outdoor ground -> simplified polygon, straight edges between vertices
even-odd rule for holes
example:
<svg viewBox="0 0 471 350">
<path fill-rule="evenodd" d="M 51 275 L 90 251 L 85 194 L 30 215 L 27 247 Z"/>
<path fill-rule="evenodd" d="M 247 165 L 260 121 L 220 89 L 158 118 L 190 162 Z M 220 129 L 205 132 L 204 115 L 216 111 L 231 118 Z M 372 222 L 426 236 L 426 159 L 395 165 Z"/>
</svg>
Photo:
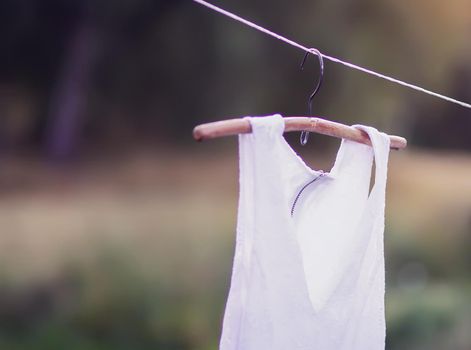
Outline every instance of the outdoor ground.
<svg viewBox="0 0 471 350">
<path fill-rule="evenodd" d="M 100 158 L 63 164 L 45 164 L 34 160 L 4 159 L 0 171 L 0 274 L 0 348 L 8 349 L 216 349 L 232 261 L 238 190 L 236 147 L 224 152 L 224 147 L 218 153 L 178 151 L 163 154 L 135 151 L 117 158 Z M 471 240 L 471 155 L 427 153 L 410 149 L 391 153 L 386 212 L 386 244 L 388 349 L 469 349 L 471 345 L 471 258 L 469 251 Z M 311 167 L 329 169 L 333 159 L 306 158 Z"/>
</svg>

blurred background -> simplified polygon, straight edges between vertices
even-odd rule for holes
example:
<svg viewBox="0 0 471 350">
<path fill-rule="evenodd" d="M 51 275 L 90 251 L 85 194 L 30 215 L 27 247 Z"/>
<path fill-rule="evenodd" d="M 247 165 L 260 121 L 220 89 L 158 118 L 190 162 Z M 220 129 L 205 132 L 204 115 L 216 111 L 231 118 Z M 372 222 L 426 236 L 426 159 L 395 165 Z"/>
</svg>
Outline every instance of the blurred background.
<svg viewBox="0 0 471 350">
<path fill-rule="evenodd" d="M 234 245 L 238 192 L 237 138 L 218 139 L 198 144 L 192 140 L 191 129 L 200 123 L 248 115 L 306 115 L 306 101 L 317 79 L 317 63 L 311 58 L 303 72 L 298 69 L 304 53 L 214 13 L 188 0 L 69 0 L 1 0 L 0 13 L 0 349 L 40 349 L 103 350 L 136 349 L 217 349 L 225 300 L 228 292 Z M 314 114 L 347 124 L 362 123 L 409 138 L 409 149 L 391 153 L 386 211 L 387 349 L 471 349 L 471 115 L 469 110 L 326 62 L 324 85 L 314 100 Z M 256 1 L 217 0 L 213 2 L 307 46 L 315 46 L 321 51 L 471 103 L 471 0 L 402 0 Z M 286 138 L 312 168 L 331 169 L 340 140 L 312 134 L 308 145 L 300 148 L 297 133 Z"/>
</svg>

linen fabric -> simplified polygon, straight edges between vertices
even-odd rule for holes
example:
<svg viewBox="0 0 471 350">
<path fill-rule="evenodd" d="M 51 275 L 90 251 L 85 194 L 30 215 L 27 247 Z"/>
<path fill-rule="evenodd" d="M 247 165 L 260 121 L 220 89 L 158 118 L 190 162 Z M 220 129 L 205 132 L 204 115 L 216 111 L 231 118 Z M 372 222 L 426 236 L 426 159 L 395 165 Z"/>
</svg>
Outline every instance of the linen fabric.
<svg viewBox="0 0 471 350">
<path fill-rule="evenodd" d="M 240 192 L 239 196 L 236 243 L 231 283 L 224 316 L 220 350 L 276 350 L 305 349 L 334 350 L 382 350 L 385 346 L 384 294 L 385 290 L 383 240 L 386 178 L 389 149 L 389 137 L 373 128 L 359 125 L 354 126 L 368 133 L 372 143 L 370 146 L 342 139 L 333 169 L 322 177 L 321 172 L 308 167 L 283 138 L 284 122 L 280 114 L 266 117 L 246 117 L 251 123 L 253 133 L 239 135 Z M 375 163 L 374 185 L 370 188 L 373 159 Z"/>
</svg>

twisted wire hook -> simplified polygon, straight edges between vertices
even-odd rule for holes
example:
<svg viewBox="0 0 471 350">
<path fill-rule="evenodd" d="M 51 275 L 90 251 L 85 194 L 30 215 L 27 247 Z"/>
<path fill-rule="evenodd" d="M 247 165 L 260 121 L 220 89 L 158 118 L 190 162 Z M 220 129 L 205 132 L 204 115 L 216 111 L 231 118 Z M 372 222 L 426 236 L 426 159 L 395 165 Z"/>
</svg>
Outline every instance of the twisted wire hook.
<svg viewBox="0 0 471 350">
<path fill-rule="evenodd" d="M 317 55 L 319 62 L 319 68 L 320 68 L 318 80 L 314 90 L 310 95 L 308 99 L 308 115 L 311 116 L 312 114 L 312 101 L 314 97 L 318 92 L 322 84 L 324 75 L 324 66 L 323 55 L 319 50 L 315 48 L 311 48 L 308 53 L 307 51 L 303 58 L 300 68 L 303 70 L 306 61 L 309 54 L 313 54 Z M 300 136 L 300 142 L 302 146 L 306 145 L 309 137 L 309 131 L 303 130 Z"/>
</svg>

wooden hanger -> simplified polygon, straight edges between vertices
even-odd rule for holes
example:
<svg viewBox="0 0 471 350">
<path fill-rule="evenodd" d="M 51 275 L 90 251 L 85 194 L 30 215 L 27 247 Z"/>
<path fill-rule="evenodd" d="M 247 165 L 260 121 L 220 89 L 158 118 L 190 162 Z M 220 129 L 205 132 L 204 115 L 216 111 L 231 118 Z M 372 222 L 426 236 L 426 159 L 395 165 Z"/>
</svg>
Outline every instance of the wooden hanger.
<svg viewBox="0 0 471 350">
<path fill-rule="evenodd" d="M 372 145 L 367 133 L 363 131 L 350 126 L 316 117 L 287 117 L 283 118 L 285 122 L 285 132 L 290 131 L 302 131 L 300 140 L 302 145 L 305 145 L 308 139 L 309 132 L 313 132 L 326 135 L 350 140 L 369 145 Z M 246 133 L 251 133 L 252 129 L 250 123 L 247 119 L 238 118 L 199 125 L 194 128 L 193 133 L 194 138 L 198 141 L 220 137 Z M 319 90 L 322 84 L 324 75 L 324 68 L 323 55 L 314 47 L 311 51 L 306 53 L 301 64 L 301 69 L 303 69 L 309 53 L 317 55 L 319 62 L 320 74 L 315 89 L 310 95 L 308 101 L 309 115 L 312 115 L 312 100 Z M 404 149 L 407 145 L 407 139 L 397 136 L 390 136 L 390 149 Z"/>
<path fill-rule="evenodd" d="M 313 132 L 321 134 L 350 140 L 369 145 L 371 145 L 368 135 L 363 131 L 350 126 L 316 117 L 285 117 L 285 132 L 294 131 L 304 131 Z M 251 133 L 252 129 L 249 120 L 241 118 L 237 118 L 198 125 L 193 129 L 193 136 L 196 141 L 201 141 L 220 137 L 247 133 Z M 390 135 L 391 149 L 404 149 L 407 145 L 407 141 L 404 137 Z"/>
</svg>

